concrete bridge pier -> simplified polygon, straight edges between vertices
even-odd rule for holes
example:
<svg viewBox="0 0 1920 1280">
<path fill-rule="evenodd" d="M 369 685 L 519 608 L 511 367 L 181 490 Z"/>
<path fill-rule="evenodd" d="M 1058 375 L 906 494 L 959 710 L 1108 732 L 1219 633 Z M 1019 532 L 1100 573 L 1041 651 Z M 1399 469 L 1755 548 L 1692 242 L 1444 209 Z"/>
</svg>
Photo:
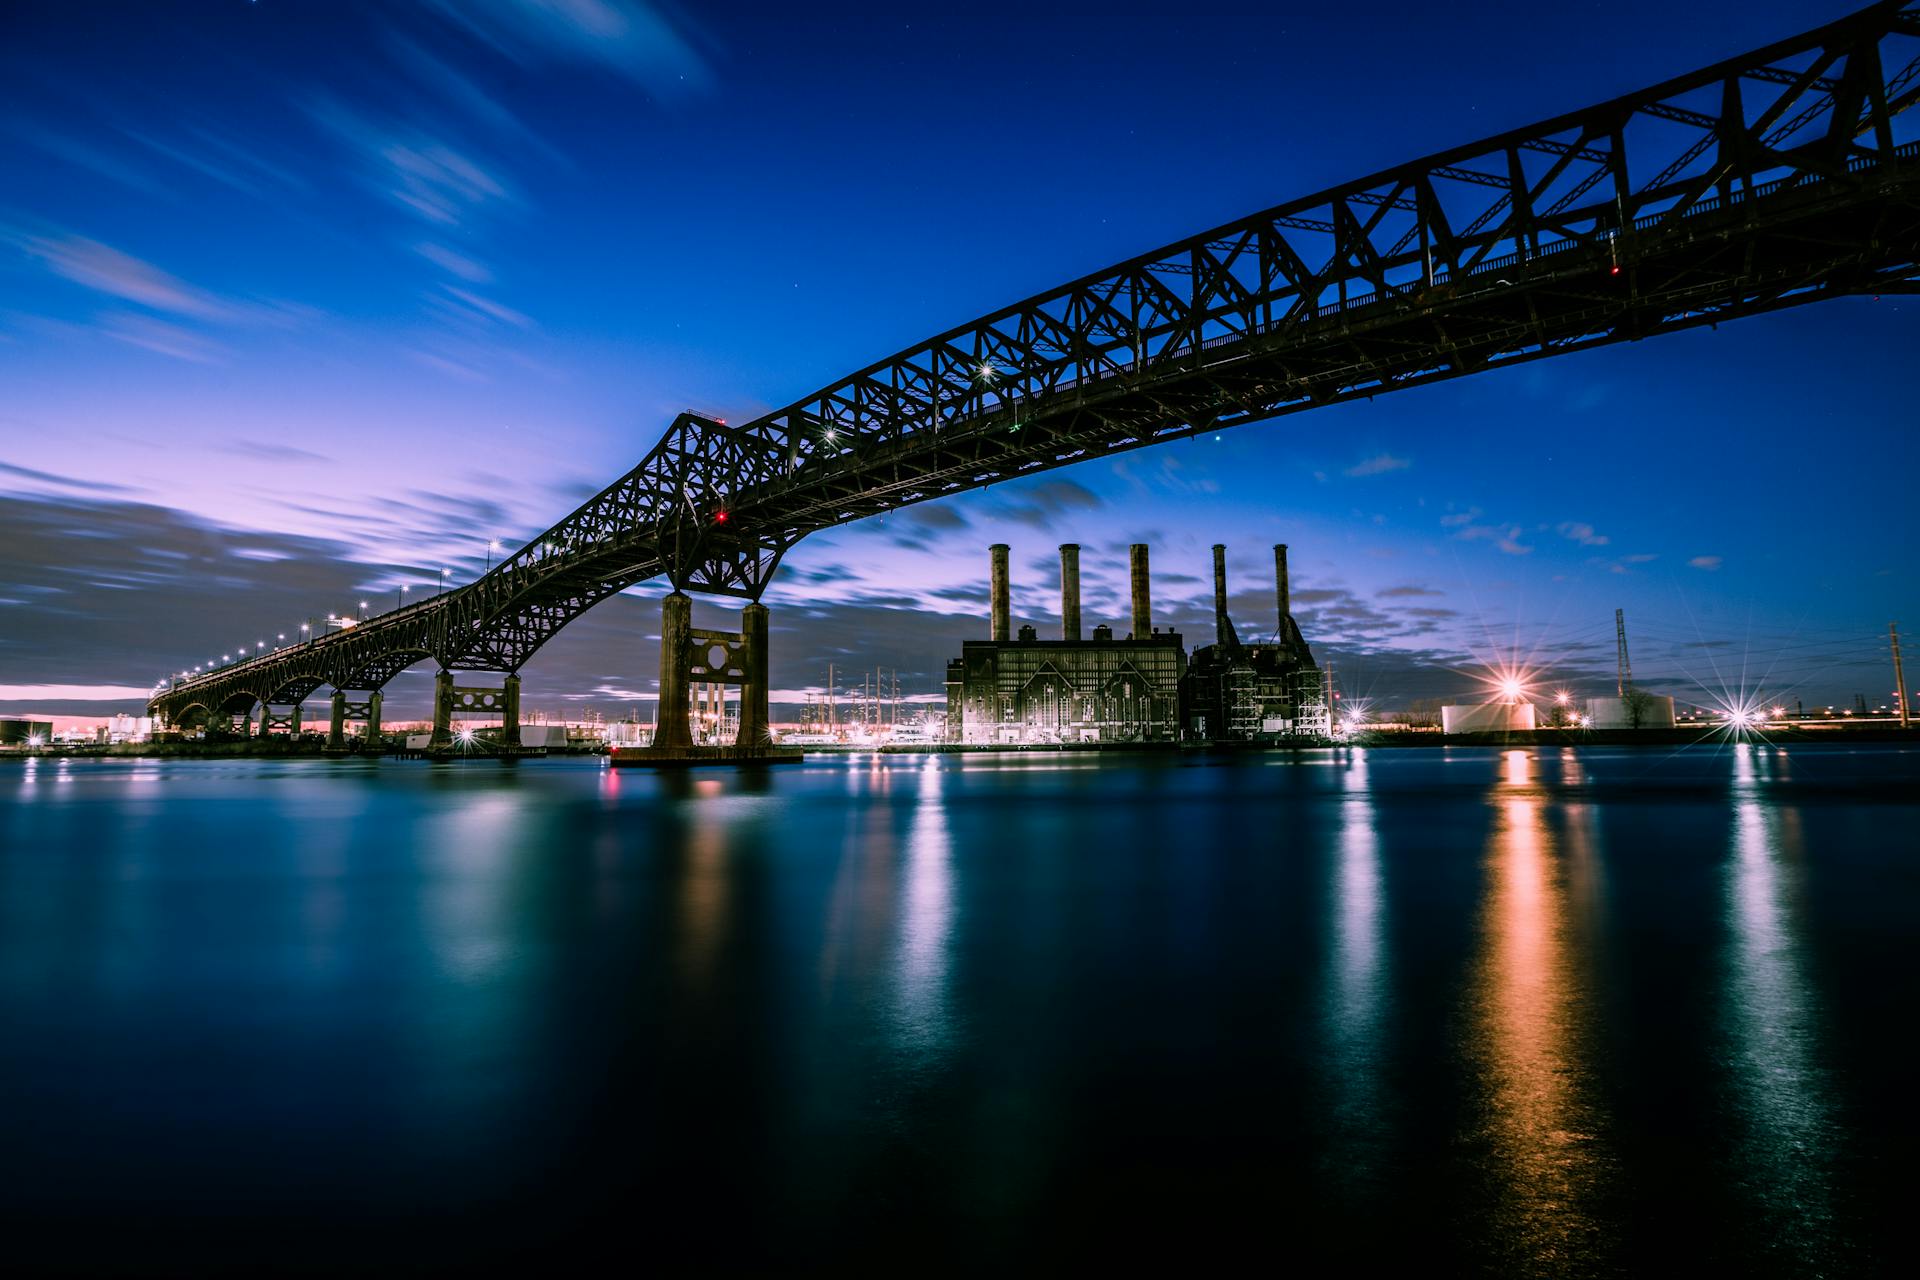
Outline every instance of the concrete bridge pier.
<svg viewBox="0 0 1920 1280">
<path fill-rule="evenodd" d="M 331 751 L 345 751 L 347 747 L 345 728 L 347 723 L 357 721 L 366 724 L 365 742 L 371 747 L 379 741 L 382 695 L 379 690 L 372 690 L 364 701 L 357 701 L 350 698 L 347 691 L 336 688 L 332 694 L 330 721 L 327 749 Z M 295 720 L 296 732 L 298 723 L 296 707 Z"/>
<path fill-rule="evenodd" d="M 520 677 L 515 673 L 509 673 L 500 687 L 456 685 L 455 673 L 450 670 L 436 672 L 433 727 L 428 748 L 430 752 L 450 752 L 455 744 L 451 721 L 457 712 L 497 715 L 502 719 L 498 742 L 504 747 L 517 748 L 520 744 Z"/>
<path fill-rule="evenodd" d="M 691 600 L 677 590 L 662 601 L 659 700 L 654 741 L 650 748 L 615 752 L 614 763 L 677 765 L 710 763 L 796 761 L 802 752 L 772 745 L 769 712 L 769 609 L 755 601 L 744 608 L 739 633 L 692 627 Z M 691 729 L 691 691 L 695 682 L 713 689 L 729 684 L 741 686 L 739 726 L 734 743 L 726 746 L 695 746 Z"/>
<path fill-rule="evenodd" d="M 302 708 L 300 703 L 278 704 L 288 707 L 285 713 L 277 713 L 273 710 L 274 704 L 263 701 L 259 710 L 259 736 L 263 739 L 275 730 L 283 729 L 291 736 L 297 738 L 301 732 L 301 722 Z"/>
<path fill-rule="evenodd" d="M 653 745 L 655 749 L 691 749 L 689 662 L 691 638 L 691 601 L 685 594 L 675 591 L 663 599 L 660 647 L 660 671 L 657 719 Z"/>
<path fill-rule="evenodd" d="M 433 722 L 429 744 L 429 750 L 441 750 L 450 748 L 452 740 L 451 722 L 453 707 L 453 674 L 449 669 L 436 672 L 435 681 Z"/>
<path fill-rule="evenodd" d="M 735 745 L 739 747 L 760 747 L 770 745 L 771 737 L 768 705 L 768 633 L 769 609 L 757 602 L 747 605 L 742 614 L 743 657 L 746 670 L 741 699 L 738 730 Z"/>
</svg>

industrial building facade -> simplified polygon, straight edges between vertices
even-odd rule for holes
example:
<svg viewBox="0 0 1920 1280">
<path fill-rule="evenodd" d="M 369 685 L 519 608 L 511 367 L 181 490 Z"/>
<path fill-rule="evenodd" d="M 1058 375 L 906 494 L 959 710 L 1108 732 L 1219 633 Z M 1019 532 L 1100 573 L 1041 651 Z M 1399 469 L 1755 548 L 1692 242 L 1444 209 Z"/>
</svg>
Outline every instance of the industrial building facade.
<svg viewBox="0 0 1920 1280">
<path fill-rule="evenodd" d="M 1007 545 L 991 547 L 990 635 L 987 640 L 966 641 L 946 672 L 948 740 L 973 746 L 1252 740 L 1325 735 L 1329 728 L 1320 674 L 1289 611 L 1285 546 L 1275 547 L 1280 626 L 1273 641 L 1241 645 L 1225 609 L 1224 547 L 1214 547 L 1217 642 L 1188 656 L 1180 633 L 1152 626 L 1148 547 L 1137 543 L 1130 548 L 1132 632 L 1121 638 L 1103 624 L 1086 640 L 1081 634 L 1078 545 L 1061 546 L 1061 638 L 1041 640 L 1031 625 L 1012 635 Z"/>
</svg>

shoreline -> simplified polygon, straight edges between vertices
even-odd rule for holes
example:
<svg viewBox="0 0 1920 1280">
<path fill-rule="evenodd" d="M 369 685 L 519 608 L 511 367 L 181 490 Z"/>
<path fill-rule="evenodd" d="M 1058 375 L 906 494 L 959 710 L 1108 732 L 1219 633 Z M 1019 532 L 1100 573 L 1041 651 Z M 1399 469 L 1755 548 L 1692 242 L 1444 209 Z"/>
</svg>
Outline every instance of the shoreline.
<svg viewBox="0 0 1920 1280">
<path fill-rule="evenodd" d="M 1920 744 L 1920 728 L 1904 730 L 1890 726 L 1799 728 L 1741 731 L 1737 736 L 1717 727 L 1640 730 L 1588 730 L 1554 729 L 1445 735 L 1435 732 L 1372 732 L 1341 742 L 1180 743 L 1176 742 L 1004 744 L 911 743 L 870 745 L 812 744 L 796 748 L 808 756 L 1031 754 L 1122 754 L 1235 755 L 1359 748 L 1401 749 L 1459 747 L 1647 747 L 1722 746 L 1741 741 L 1774 746 L 1825 744 Z M 398 744 L 375 750 L 332 750 L 312 744 L 262 746 L 256 742 L 235 741 L 208 743 L 83 744 L 0 750 L 0 761 L 48 759 L 295 759 L 372 760 L 421 756 Z M 607 757 L 609 751 L 546 748 L 547 757 Z M 499 758 L 482 750 L 464 758 L 478 763 Z"/>
</svg>

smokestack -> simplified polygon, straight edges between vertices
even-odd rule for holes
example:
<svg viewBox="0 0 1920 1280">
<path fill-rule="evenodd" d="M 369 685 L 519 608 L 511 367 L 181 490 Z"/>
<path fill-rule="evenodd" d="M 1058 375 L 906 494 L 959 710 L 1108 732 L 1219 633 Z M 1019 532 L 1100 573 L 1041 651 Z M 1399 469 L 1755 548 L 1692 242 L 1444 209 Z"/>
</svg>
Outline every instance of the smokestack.
<svg viewBox="0 0 1920 1280">
<path fill-rule="evenodd" d="M 1132 622 L 1133 634 L 1136 639 L 1146 638 L 1151 632 L 1149 557 L 1147 544 L 1132 544 L 1130 548 L 1130 563 L 1132 590 Z"/>
<path fill-rule="evenodd" d="M 1216 638 L 1218 643 L 1224 646 L 1228 643 L 1228 627 L 1225 551 L 1225 544 L 1216 544 L 1212 547 L 1216 622 Z"/>
<path fill-rule="evenodd" d="M 1279 628 L 1277 636 L 1280 643 L 1285 644 L 1288 631 L 1287 623 L 1290 616 L 1290 586 L 1286 544 L 1275 544 L 1274 548 Z"/>
<path fill-rule="evenodd" d="M 1008 562 L 1009 548 L 1006 544 L 993 544 L 991 548 L 990 625 L 990 639 L 995 642 L 1007 642 L 1011 637 L 1010 614 L 1010 588 Z"/>
<path fill-rule="evenodd" d="M 1061 544 L 1059 548 L 1061 564 L 1061 594 L 1062 638 L 1068 641 L 1081 641 L 1080 590 L 1078 556 L 1079 544 Z"/>
</svg>

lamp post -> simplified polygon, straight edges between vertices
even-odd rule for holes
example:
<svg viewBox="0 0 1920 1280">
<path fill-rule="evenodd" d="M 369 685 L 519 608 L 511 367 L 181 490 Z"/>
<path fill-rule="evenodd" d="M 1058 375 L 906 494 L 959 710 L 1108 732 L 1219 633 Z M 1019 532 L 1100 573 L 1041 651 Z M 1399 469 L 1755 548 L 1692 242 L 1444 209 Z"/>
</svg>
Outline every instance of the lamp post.
<svg viewBox="0 0 1920 1280">
<path fill-rule="evenodd" d="M 405 593 L 410 589 L 407 585 L 403 584 L 398 589 L 396 593 L 396 611 L 404 606 Z"/>
<path fill-rule="evenodd" d="M 360 601 L 358 605 L 358 620 L 365 620 L 368 601 Z"/>
<path fill-rule="evenodd" d="M 500 543 L 496 540 L 489 540 L 487 544 L 487 552 L 486 556 L 487 570 L 490 573 L 493 554 L 500 549 Z"/>
</svg>

